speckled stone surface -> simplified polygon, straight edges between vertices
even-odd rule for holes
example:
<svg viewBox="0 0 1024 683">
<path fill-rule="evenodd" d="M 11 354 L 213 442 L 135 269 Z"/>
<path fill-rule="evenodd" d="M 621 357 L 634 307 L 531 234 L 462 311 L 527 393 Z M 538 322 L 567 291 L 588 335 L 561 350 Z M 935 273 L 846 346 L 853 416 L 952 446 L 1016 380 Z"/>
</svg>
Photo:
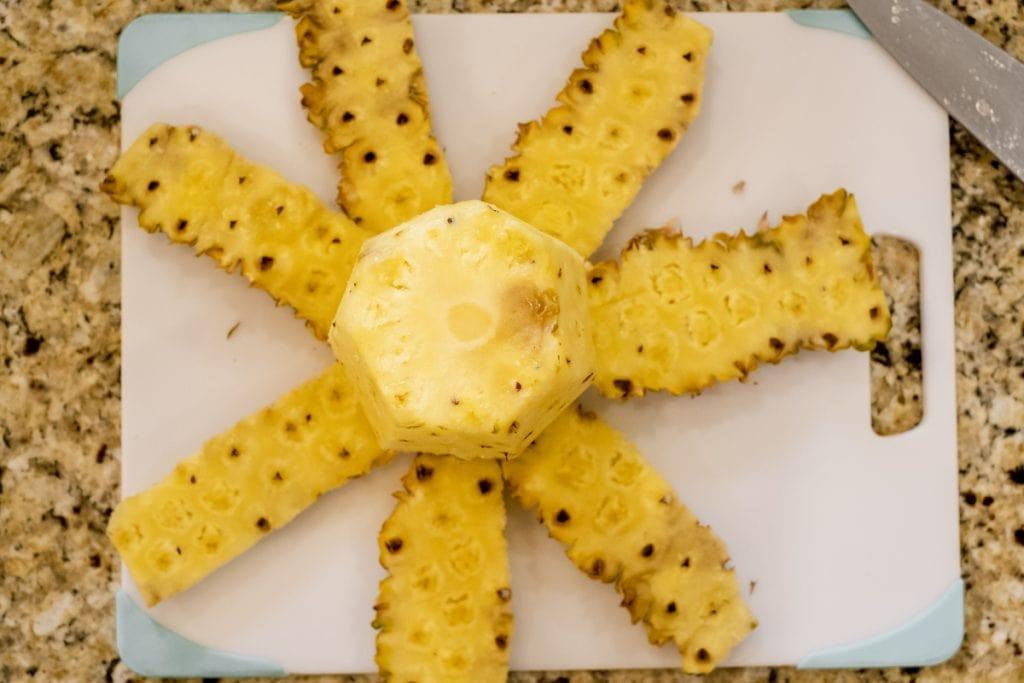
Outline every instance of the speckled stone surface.
<svg viewBox="0 0 1024 683">
<path fill-rule="evenodd" d="M 126 681 L 138 678 L 119 661 L 114 643 L 113 598 L 119 565 L 102 532 L 117 497 L 119 462 L 119 230 L 115 206 L 95 190 L 117 155 L 119 111 L 115 96 L 115 43 L 118 32 L 137 14 L 160 11 L 239 11 L 272 9 L 272 0 L 0 0 L 0 359 L 0 681 Z M 827 673 L 761 669 L 716 672 L 714 681 L 1024 681 L 1024 419 L 1024 187 L 957 125 L 951 126 L 953 180 L 963 572 L 967 587 L 966 643 L 952 661 L 934 669 Z M 936 4 L 1019 57 L 1024 57 L 1024 5 L 1018 0 L 941 0 Z M 414 3 L 420 11 L 569 11 L 614 9 L 612 0 L 421 0 Z M 679 673 L 668 671 L 514 675 L 516 681 L 587 683 L 684 680 Z M 837 7 L 841 1 L 693 0 L 680 6 L 698 10 L 768 10 L 789 7 Z M 367 677 L 319 677 L 308 681 L 366 681 Z"/>
</svg>

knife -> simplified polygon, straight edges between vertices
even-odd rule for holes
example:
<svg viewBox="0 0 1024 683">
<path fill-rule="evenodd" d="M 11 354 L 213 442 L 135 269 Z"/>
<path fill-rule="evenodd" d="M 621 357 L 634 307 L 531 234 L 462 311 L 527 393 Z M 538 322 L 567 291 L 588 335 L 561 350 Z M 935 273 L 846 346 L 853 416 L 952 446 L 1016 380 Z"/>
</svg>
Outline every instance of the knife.
<svg viewBox="0 0 1024 683">
<path fill-rule="evenodd" d="M 847 0 L 851 7 L 879 42 L 903 67 L 930 94 L 1018 177 L 1024 180 L 1024 65 L 951 17 L 920 0 Z"/>
</svg>

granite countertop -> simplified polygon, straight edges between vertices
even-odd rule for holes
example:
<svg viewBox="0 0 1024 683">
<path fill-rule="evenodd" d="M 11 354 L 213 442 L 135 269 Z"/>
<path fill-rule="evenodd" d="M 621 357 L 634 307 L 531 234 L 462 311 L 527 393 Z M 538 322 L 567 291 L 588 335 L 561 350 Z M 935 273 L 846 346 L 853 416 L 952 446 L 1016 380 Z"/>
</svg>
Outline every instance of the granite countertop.
<svg viewBox="0 0 1024 683">
<path fill-rule="evenodd" d="M 119 563 L 103 532 L 118 495 L 120 384 L 120 302 L 118 210 L 97 188 L 118 154 L 119 108 L 115 96 L 115 46 L 118 33 L 135 15 L 160 11 L 241 11 L 273 9 L 272 0 L 0 0 L 0 353 L 4 364 L 0 385 L 0 681 L 124 681 L 138 679 L 116 656 L 113 600 Z M 962 567 L 966 588 L 966 640 L 957 656 L 937 668 L 828 673 L 772 669 L 715 672 L 710 679 L 734 681 L 897 681 L 1024 680 L 1024 431 L 1024 290 L 1024 186 L 956 124 L 951 125 L 959 415 Z M 1024 10 L 1018 0 L 940 0 L 937 5 L 1020 58 L 1024 58 Z M 413 0 L 418 11 L 613 10 L 614 0 Z M 667 672 L 513 674 L 515 681 L 670 681 L 687 677 Z M 839 7 L 841 2 L 794 0 L 692 0 L 680 6 L 700 10 L 768 10 L 795 7 Z M 367 677 L 313 677 L 310 681 L 365 681 Z"/>
</svg>

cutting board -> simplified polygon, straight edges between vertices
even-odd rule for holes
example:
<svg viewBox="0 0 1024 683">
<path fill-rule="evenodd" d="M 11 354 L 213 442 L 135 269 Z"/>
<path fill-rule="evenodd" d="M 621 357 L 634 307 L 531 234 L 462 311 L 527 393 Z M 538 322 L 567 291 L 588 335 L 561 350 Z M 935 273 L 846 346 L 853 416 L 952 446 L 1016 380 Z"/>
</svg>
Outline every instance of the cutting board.
<svg viewBox="0 0 1024 683">
<path fill-rule="evenodd" d="M 856 193 L 867 229 L 911 239 L 921 252 L 925 419 L 906 434 L 880 438 L 870 427 L 868 356 L 860 353 L 808 353 L 756 372 L 749 383 L 718 385 L 697 398 L 656 396 L 618 404 L 587 395 L 587 401 L 638 445 L 689 506 L 725 540 L 759 626 L 724 665 L 864 666 L 933 663 L 957 649 L 962 635 L 962 586 L 959 577 L 950 197 L 946 116 L 845 12 L 777 14 L 702 14 L 698 18 L 714 30 L 703 111 L 675 152 L 653 176 L 610 235 L 606 255 L 640 229 L 674 221 L 695 238 L 756 225 L 759 217 L 801 212 L 822 193 L 843 186 Z M 146 673 L 213 674 L 373 671 L 373 606 L 380 578 L 375 539 L 409 459 L 405 456 L 325 497 L 301 517 L 193 588 L 145 611 L 126 571 L 119 600 L 119 642 L 125 663 Z M 286 309 L 182 247 L 138 229 L 135 211 L 123 212 L 123 494 L 132 495 L 159 480 L 204 441 L 332 363 L 331 353 Z M 148 16 L 125 29 L 118 58 L 125 147 L 153 121 L 205 125 L 247 156 L 310 188 L 329 204 L 335 195 L 336 163 L 321 151 L 321 136 L 305 119 L 297 90 L 306 77 L 297 62 L 291 21 L 275 14 Z M 428 81 L 437 135 L 446 149 L 459 199 L 479 197 L 486 168 L 506 155 L 518 123 L 545 112 L 591 38 L 611 22 L 611 14 L 415 16 L 414 25 Z M 680 659 L 670 647 L 654 648 L 619 606 L 612 590 L 579 574 L 531 515 L 510 504 L 508 528 L 516 623 L 510 658 L 514 670 L 677 667 Z"/>
</svg>

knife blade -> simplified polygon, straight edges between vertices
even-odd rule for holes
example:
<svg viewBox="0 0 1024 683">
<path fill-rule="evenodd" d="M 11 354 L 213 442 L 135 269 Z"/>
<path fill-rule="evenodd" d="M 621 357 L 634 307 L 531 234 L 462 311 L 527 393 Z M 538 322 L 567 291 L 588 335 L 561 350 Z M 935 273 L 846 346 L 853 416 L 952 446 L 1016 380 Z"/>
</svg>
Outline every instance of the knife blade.
<svg viewBox="0 0 1024 683">
<path fill-rule="evenodd" d="M 929 93 L 1017 176 L 1024 181 L 1024 64 L 950 17 L 920 0 L 848 0 L 851 7 L 879 42 L 925 90 Z"/>
</svg>

